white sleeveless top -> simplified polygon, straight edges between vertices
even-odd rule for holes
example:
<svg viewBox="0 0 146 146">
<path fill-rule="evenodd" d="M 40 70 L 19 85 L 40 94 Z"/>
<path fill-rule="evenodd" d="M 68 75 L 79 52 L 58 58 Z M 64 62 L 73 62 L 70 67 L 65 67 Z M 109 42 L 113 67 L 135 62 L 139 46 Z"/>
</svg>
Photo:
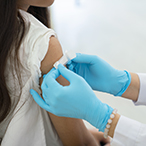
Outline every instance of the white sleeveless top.
<svg viewBox="0 0 146 146">
<path fill-rule="evenodd" d="M 2 139 L 1 146 L 62 146 L 61 140 L 59 138 L 56 132 L 46 111 L 40 108 L 35 102 L 29 92 L 31 88 L 35 89 L 40 94 L 39 83 L 39 78 L 41 77 L 41 73 L 40 69 L 41 63 L 47 52 L 49 45 L 49 40 L 52 35 L 56 37 L 54 30 L 49 29 L 40 22 L 34 17 L 30 14 L 24 11 L 20 10 L 20 12 L 24 18 L 27 26 L 29 26 L 29 29 L 21 45 L 20 50 L 20 54 L 19 52 L 21 63 L 24 69 L 20 69 L 21 74 L 22 78 L 22 91 L 20 95 L 20 88 L 17 76 L 14 78 L 15 73 L 16 72 L 12 73 L 12 66 L 14 65 L 11 60 L 8 60 L 7 67 L 5 74 L 7 81 L 7 85 L 9 89 L 12 102 L 12 109 L 10 113 L 4 121 L 0 125 L 0 139 Z"/>
</svg>

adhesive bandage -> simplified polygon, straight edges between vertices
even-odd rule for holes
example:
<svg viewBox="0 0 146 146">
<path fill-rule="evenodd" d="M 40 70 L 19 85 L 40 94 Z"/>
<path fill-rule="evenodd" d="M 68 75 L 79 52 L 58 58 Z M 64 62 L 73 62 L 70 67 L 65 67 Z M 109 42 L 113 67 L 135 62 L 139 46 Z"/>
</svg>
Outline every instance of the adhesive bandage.
<svg viewBox="0 0 146 146">
<path fill-rule="evenodd" d="M 66 51 L 64 55 L 53 65 L 57 70 L 59 64 L 65 65 L 71 60 L 76 57 L 76 53 L 75 53 L 72 51 Z"/>
</svg>

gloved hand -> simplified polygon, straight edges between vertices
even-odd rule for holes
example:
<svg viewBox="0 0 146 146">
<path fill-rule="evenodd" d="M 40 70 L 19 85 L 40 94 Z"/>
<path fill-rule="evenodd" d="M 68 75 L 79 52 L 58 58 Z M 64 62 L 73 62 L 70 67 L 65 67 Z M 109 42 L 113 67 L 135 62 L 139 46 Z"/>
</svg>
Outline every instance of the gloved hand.
<svg viewBox="0 0 146 146">
<path fill-rule="evenodd" d="M 83 77 L 92 88 L 94 90 L 100 91 L 112 94 L 116 96 L 122 96 L 122 95 L 126 90 L 130 84 L 131 82 L 131 76 L 129 72 L 125 71 L 118 70 L 114 68 L 109 64 L 105 61 L 97 56 L 93 55 L 88 55 L 76 53 L 77 57 L 72 60 L 69 64 L 67 64 L 68 69 L 72 70 L 74 72 Z"/>
<path fill-rule="evenodd" d="M 34 99 L 38 104 L 41 107 L 49 112 L 50 112 L 58 116 L 76 118 L 82 119 L 86 120 L 101 131 L 103 132 L 107 123 L 108 120 L 113 110 L 111 107 L 106 104 L 101 102 L 96 96 L 94 92 L 93 92 L 91 88 L 84 79 L 71 71 L 67 69 L 62 65 L 60 63 L 57 70 L 55 69 L 51 70 L 45 77 L 44 79 L 41 87 L 44 100 L 41 98 L 37 92 L 31 89 L 30 93 L 31 93 Z M 64 87 L 57 82 L 56 79 L 60 74 L 70 82 L 70 86 L 64 86 Z"/>
</svg>

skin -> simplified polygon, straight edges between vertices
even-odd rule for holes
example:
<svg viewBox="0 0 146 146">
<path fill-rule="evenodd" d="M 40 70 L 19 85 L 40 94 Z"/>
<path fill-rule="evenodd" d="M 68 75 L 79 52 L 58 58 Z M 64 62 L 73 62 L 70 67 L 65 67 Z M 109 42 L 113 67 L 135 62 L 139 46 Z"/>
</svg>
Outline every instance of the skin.
<svg viewBox="0 0 146 146">
<path fill-rule="evenodd" d="M 27 11 L 30 6 L 34 6 L 45 7 L 51 6 L 53 4 L 54 0 L 18 0 L 18 8 L 19 8 L 23 10 Z"/>
<path fill-rule="evenodd" d="M 50 113 L 49 114 L 49 115 L 54 126 L 64 146 L 100 146 L 100 141 L 101 141 L 107 144 L 106 146 L 110 146 L 109 142 L 111 141 L 108 139 L 104 139 L 103 137 L 103 133 L 99 133 L 96 129 L 96 131 L 89 131 L 85 126 L 82 120 L 79 119 L 65 118 L 58 117 Z M 55 37 L 51 37 L 50 39 L 48 51 L 44 59 L 41 63 L 41 67 L 42 75 L 48 73 L 52 68 L 54 63 L 62 57 L 62 55 L 63 55 L 61 46 L 59 42 Z M 18 0 L 18 8 L 23 10 L 25 11 L 31 6 L 47 7 L 51 5 L 55 1 L 53 0 Z M 58 82 L 63 85 L 68 85 L 69 83 L 66 79 L 61 76 L 57 78 L 57 80 Z M 40 80 L 40 86 L 43 79 L 43 77 L 41 77 Z"/>
<path fill-rule="evenodd" d="M 122 97 L 133 100 L 133 101 L 137 101 L 138 99 L 139 92 L 140 88 L 140 81 L 138 75 L 134 73 L 130 73 L 131 75 L 131 83 L 127 90 L 123 93 Z"/>
<path fill-rule="evenodd" d="M 136 102 L 138 99 L 139 92 L 140 88 L 140 81 L 138 75 L 134 73 L 130 73 L 131 75 L 131 82 L 127 90 L 123 93 L 122 97 L 128 99 L 132 100 Z M 113 121 L 111 125 L 111 128 L 109 130 L 109 136 L 113 137 L 114 136 L 114 132 L 120 118 L 120 115 L 118 114 L 116 114 L 115 119 L 114 117 Z"/>
<path fill-rule="evenodd" d="M 99 145 L 99 141 L 102 141 L 108 144 L 106 146 L 110 145 L 109 143 L 109 139 L 107 139 L 107 140 L 103 138 L 103 133 L 100 133 L 96 130 L 90 130 L 90 132 L 87 130 L 82 121 L 78 119 L 62 118 L 55 116 L 54 115 L 49 113 L 50 116 L 56 130 L 62 141 L 65 146 L 72 146 L 77 145 L 75 146 L 81 145 L 79 146 L 86 145 Z M 62 50 L 60 45 L 57 39 L 52 37 L 50 41 L 50 43 L 48 51 L 43 61 L 42 60 L 41 69 L 42 73 L 45 74 L 49 72 L 53 66 L 54 63 L 61 58 L 62 54 Z M 139 92 L 140 84 L 139 79 L 137 74 L 131 73 L 131 78 L 132 78 L 130 86 L 128 88 L 122 96 L 122 97 L 133 100 L 133 101 L 137 101 Z M 18 8 L 27 11 L 30 5 L 35 6 L 43 7 L 47 7 L 53 4 L 54 0 L 18 0 Z M 116 114 L 115 118 L 114 118 L 109 131 L 109 136 L 112 137 L 114 136 L 114 132 L 120 118 L 120 114 Z M 68 85 L 69 83 L 68 81 L 61 76 L 56 80 L 61 84 L 64 85 Z M 43 78 L 40 78 L 40 82 L 42 82 Z"/>
</svg>

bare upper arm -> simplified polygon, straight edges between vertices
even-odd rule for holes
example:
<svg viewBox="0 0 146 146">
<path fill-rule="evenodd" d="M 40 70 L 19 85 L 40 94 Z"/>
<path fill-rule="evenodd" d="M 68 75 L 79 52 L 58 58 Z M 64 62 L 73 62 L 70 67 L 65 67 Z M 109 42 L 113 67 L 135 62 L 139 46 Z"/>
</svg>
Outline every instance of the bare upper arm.
<svg viewBox="0 0 146 146">
<path fill-rule="evenodd" d="M 51 37 L 50 39 L 49 48 L 47 53 L 45 57 L 41 63 L 41 68 L 40 68 L 43 74 L 45 74 L 49 72 L 53 66 L 53 64 L 63 56 L 62 50 L 61 46 L 59 42 L 55 37 Z"/>
<path fill-rule="evenodd" d="M 92 145 L 96 146 L 96 142 L 94 142 L 94 140 L 92 136 L 88 131 L 85 126 L 82 120 L 77 119 L 67 118 L 58 117 L 50 113 L 49 114 L 51 119 L 56 130 L 64 145 L 65 146 L 80 146 L 85 145 L 90 143 Z M 45 74 L 50 71 L 53 66 L 54 63 L 62 57 L 62 55 L 63 55 L 61 46 L 59 42 L 55 37 L 51 37 L 48 51 L 44 59 L 41 63 L 41 68 L 42 74 Z M 61 76 L 56 80 L 61 84 L 64 85 L 68 85 L 69 83 L 66 79 Z"/>
</svg>

